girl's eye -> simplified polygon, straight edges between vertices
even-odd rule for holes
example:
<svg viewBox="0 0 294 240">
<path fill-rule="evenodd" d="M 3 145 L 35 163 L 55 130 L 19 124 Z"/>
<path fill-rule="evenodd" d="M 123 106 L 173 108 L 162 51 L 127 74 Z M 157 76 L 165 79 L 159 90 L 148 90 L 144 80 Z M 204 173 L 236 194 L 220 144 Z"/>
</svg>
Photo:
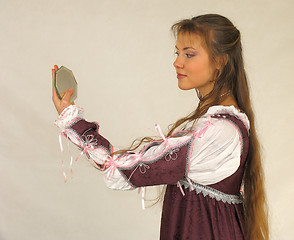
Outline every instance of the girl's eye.
<svg viewBox="0 0 294 240">
<path fill-rule="evenodd" d="M 187 58 L 191 58 L 196 55 L 192 54 L 185 54 Z"/>
<path fill-rule="evenodd" d="M 195 54 L 191 54 L 188 53 L 184 54 L 186 56 L 184 57 L 191 58 L 195 56 Z M 175 56 L 179 56 L 179 52 L 176 51 L 175 54 Z"/>
</svg>

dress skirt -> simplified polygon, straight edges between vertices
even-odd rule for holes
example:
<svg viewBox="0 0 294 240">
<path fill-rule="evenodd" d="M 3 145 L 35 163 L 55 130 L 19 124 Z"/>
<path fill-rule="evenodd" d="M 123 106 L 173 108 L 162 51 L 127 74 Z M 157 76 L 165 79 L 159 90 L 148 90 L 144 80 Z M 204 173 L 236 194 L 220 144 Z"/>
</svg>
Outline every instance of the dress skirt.
<svg viewBox="0 0 294 240">
<path fill-rule="evenodd" d="M 243 203 L 228 203 L 209 196 L 210 195 L 204 196 L 202 192 L 197 194 L 195 190 L 191 191 L 188 188 L 184 189 L 185 197 L 176 185 L 168 185 L 165 196 L 162 215 L 160 239 L 163 240 L 241 240 L 245 239 L 243 209 Z"/>
</svg>

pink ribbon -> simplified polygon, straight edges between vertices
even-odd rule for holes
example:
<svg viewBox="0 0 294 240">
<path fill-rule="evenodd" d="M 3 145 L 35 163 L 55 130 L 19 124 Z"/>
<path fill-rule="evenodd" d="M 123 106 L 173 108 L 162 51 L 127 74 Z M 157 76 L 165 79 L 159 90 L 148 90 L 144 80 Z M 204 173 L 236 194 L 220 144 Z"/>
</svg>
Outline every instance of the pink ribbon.
<svg viewBox="0 0 294 240">
<path fill-rule="evenodd" d="M 91 146 L 84 146 L 86 147 L 82 147 L 81 146 L 82 150 L 81 152 L 75 160 L 75 161 L 79 161 L 78 160 L 82 155 L 86 153 L 87 154 L 88 154 L 88 150 L 93 150 L 93 147 Z"/>
<path fill-rule="evenodd" d="M 106 175 L 106 179 L 109 180 L 114 174 L 117 167 L 117 164 L 116 164 L 114 159 L 112 157 L 108 156 L 108 160 L 106 164 L 107 164 L 107 171 L 108 171 Z"/>
<path fill-rule="evenodd" d="M 166 139 L 159 125 L 159 124 L 156 123 L 155 126 L 155 128 L 163 140 L 166 141 Z"/>
<path fill-rule="evenodd" d="M 80 146 L 82 148 L 82 152 L 79 155 L 75 160 L 76 162 L 84 153 L 89 154 L 88 151 L 93 149 L 96 144 L 97 140 L 93 138 L 95 137 L 91 135 L 86 137 L 85 141 L 86 143 L 84 147 Z M 71 160 L 70 161 L 70 167 L 69 165 L 70 170 L 71 178 L 73 178 L 73 167 L 72 169 L 73 163 L 73 159 L 72 155 L 70 151 L 69 142 L 68 143 L 68 148 Z M 61 152 L 62 154 L 64 150 L 62 142 L 62 134 L 63 134 L 67 131 L 66 129 L 60 133 L 59 136 L 59 143 Z M 67 176 L 64 169 L 64 163 L 63 158 L 61 158 L 62 172 L 62 173 L 64 177 L 64 181 L 67 182 Z"/>
<path fill-rule="evenodd" d="M 179 181 L 177 182 L 177 186 L 180 190 L 183 196 L 185 196 L 185 194 Z"/>
<path fill-rule="evenodd" d="M 67 182 L 67 178 L 66 174 L 64 170 L 64 162 L 62 157 L 61 159 L 62 173 L 63 174 L 65 183 Z M 61 153 L 63 153 L 64 149 L 63 150 L 62 139 L 62 131 L 59 135 L 59 141 Z"/>
<path fill-rule="evenodd" d="M 142 193 L 141 197 L 142 201 L 142 209 L 145 210 L 145 195 L 146 191 L 145 187 L 141 187 L 138 189 L 138 193 L 139 195 L 141 191 Z"/>
<path fill-rule="evenodd" d="M 193 185 L 191 181 L 187 176 L 186 178 L 189 184 L 189 187 L 190 191 L 193 191 Z"/>
<path fill-rule="evenodd" d="M 197 132 L 196 133 L 199 138 L 203 137 L 204 134 L 207 130 L 211 124 L 211 117 L 209 114 L 207 117 L 207 121 L 205 123 L 204 127 L 202 128 Z"/>
</svg>

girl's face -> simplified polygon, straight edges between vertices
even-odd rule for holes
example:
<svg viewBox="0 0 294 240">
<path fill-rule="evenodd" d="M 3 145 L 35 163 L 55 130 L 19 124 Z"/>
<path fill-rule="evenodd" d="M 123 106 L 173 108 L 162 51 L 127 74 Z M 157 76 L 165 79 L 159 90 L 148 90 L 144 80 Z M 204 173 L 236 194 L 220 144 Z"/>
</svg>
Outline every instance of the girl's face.
<svg viewBox="0 0 294 240">
<path fill-rule="evenodd" d="M 202 45 L 202 40 L 200 36 L 195 34 L 187 35 L 180 34 L 177 39 L 176 48 L 176 53 L 177 57 L 173 65 L 175 68 L 177 73 L 178 83 L 179 88 L 183 90 L 188 90 L 193 88 L 198 89 L 202 97 L 206 95 L 213 89 L 214 85 L 214 81 L 216 74 L 217 66 L 210 59 L 207 51 Z"/>
</svg>

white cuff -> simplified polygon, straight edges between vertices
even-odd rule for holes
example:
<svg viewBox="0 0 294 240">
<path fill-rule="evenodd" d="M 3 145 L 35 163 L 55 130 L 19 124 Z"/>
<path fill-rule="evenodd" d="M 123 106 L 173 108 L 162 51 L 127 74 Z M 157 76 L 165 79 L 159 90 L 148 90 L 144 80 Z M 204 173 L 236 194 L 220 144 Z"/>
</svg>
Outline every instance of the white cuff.
<svg viewBox="0 0 294 240">
<path fill-rule="evenodd" d="M 75 105 L 70 105 L 66 108 L 65 108 L 54 123 L 57 126 L 63 131 L 67 125 L 77 118 L 83 118 L 84 111 L 82 107 Z"/>
</svg>

